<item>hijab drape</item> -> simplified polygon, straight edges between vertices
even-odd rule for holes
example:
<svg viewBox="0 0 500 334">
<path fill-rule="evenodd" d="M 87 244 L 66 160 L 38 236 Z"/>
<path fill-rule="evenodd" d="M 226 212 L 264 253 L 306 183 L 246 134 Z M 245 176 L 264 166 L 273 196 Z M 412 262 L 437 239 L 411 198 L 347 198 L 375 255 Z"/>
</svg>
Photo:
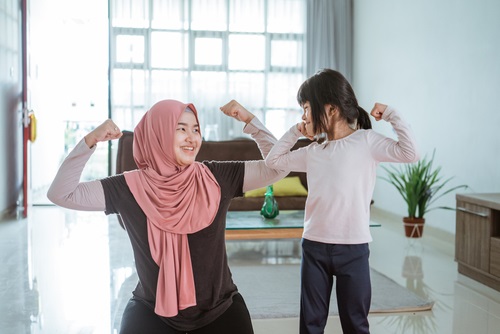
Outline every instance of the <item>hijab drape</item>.
<svg viewBox="0 0 500 334">
<path fill-rule="evenodd" d="M 174 148 L 174 137 L 179 116 L 189 108 L 198 120 L 197 112 L 193 104 L 186 104 L 173 100 L 165 100 L 157 103 L 145 114 L 134 130 L 133 155 L 138 169 L 124 174 L 128 186 L 147 218 L 149 248 L 153 258 L 159 267 L 155 311 L 158 315 L 169 317 L 177 315 L 180 310 L 196 305 L 196 295 L 189 247 L 187 235 L 207 227 L 212 223 L 218 210 L 220 198 L 220 188 L 212 173 L 205 165 L 196 162 L 188 166 L 179 166 L 175 159 Z"/>
</svg>

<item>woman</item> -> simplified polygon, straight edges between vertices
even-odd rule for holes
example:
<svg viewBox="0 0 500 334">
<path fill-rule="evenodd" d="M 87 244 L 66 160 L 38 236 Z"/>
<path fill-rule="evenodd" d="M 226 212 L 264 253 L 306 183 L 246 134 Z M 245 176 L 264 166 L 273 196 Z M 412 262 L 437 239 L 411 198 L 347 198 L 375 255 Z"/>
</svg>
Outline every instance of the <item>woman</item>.
<svg viewBox="0 0 500 334">
<path fill-rule="evenodd" d="M 375 185 L 377 165 L 381 162 L 395 162 L 408 163 L 417 161 L 419 157 L 414 137 L 408 125 L 395 109 L 377 102 L 371 112 L 376 121 L 383 120 L 390 122 L 398 136 L 397 141 L 373 131 L 369 115 L 358 103 L 352 87 L 340 72 L 329 69 L 325 69 L 318 72 L 303 83 L 298 90 L 297 99 L 304 112 L 301 122 L 291 128 L 272 149 L 266 159 L 267 165 L 272 168 L 286 168 L 294 171 L 307 173 L 308 197 L 306 202 L 302 246 L 300 334 L 323 333 L 327 320 L 333 283 L 336 277 L 336 290 L 340 321 L 344 333 L 369 333 L 368 315 L 371 299 L 371 290 L 368 243 L 373 241 L 369 230 L 370 204 Z M 311 139 L 321 134 L 326 134 L 326 140 L 294 151 L 289 151 L 301 135 Z"/>
<path fill-rule="evenodd" d="M 165 99 L 157 103 L 145 114 L 134 130 L 133 156 L 139 169 L 92 182 L 78 182 L 83 168 L 94 151 L 97 143 L 119 138 L 122 131 L 109 119 L 86 136 L 65 159 L 48 192 L 49 199 L 57 205 L 71 209 L 103 211 L 107 214 L 120 214 L 132 245 L 139 281 L 124 311 L 120 333 L 254 333 L 247 308 L 231 277 L 225 247 L 225 218 L 231 199 L 241 195 L 246 191 L 268 185 L 284 177 L 286 173 L 267 168 L 263 161 L 227 162 L 205 161 L 201 163 L 195 161 L 202 139 L 195 105 Z M 263 155 L 266 156 L 276 139 L 254 116 L 234 100 L 220 108 L 224 113 L 246 123 L 244 130 L 256 140 Z"/>
</svg>

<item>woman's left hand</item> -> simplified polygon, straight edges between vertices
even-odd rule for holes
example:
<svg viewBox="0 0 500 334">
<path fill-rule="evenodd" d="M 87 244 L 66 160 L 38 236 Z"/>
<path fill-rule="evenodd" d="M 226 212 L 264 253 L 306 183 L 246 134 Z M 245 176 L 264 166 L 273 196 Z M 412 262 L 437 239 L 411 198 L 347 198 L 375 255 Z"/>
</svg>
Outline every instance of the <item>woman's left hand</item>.
<svg viewBox="0 0 500 334">
<path fill-rule="evenodd" d="M 225 114 L 238 120 L 239 121 L 245 122 L 247 125 L 255 116 L 236 101 L 232 100 L 219 109 Z"/>
</svg>

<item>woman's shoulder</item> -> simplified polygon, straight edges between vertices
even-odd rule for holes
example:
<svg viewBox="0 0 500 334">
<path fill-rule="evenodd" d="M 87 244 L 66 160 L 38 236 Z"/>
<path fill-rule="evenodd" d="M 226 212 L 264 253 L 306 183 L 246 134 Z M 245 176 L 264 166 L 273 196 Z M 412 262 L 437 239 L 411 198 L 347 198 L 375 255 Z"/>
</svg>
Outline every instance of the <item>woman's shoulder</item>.
<svg viewBox="0 0 500 334">
<path fill-rule="evenodd" d="M 204 161 L 200 163 L 205 165 L 211 172 L 221 187 L 228 185 L 232 185 L 237 183 L 236 180 L 243 180 L 245 168 L 245 161 Z"/>
<path fill-rule="evenodd" d="M 103 187 L 106 203 L 106 214 L 117 213 L 121 211 L 121 209 L 125 207 L 129 209 L 133 207 L 134 209 L 137 205 L 137 203 L 127 184 L 124 174 L 118 174 L 111 176 L 107 177 L 100 180 Z"/>
<path fill-rule="evenodd" d="M 105 192 L 110 191 L 117 191 L 124 188 L 128 189 L 128 187 L 124 174 L 117 174 L 102 179 L 100 180 L 103 186 L 103 188 Z"/>
<path fill-rule="evenodd" d="M 227 170 L 231 170 L 241 168 L 242 165 L 244 165 L 244 161 L 225 161 L 205 160 L 199 163 L 202 164 L 207 167 L 213 172 L 219 172 L 217 173 L 223 172 Z"/>
<path fill-rule="evenodd" d="M 244 170 L 244 161 L 204 161 L 200 163 L 207 167 L 217 179 L 218 176 L 222 177 L 225 175 L 231 175 L 236 172 L 240 170 Z"/>
</svg>

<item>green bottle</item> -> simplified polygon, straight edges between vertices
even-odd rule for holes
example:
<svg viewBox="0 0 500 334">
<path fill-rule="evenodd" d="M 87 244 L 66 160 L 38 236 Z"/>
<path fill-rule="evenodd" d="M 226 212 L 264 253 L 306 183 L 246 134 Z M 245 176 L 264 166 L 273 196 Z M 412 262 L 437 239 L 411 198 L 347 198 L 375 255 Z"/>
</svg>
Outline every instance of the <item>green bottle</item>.
<svg viewBox="0 0 500 334">
<path fill-rule="evenodd" d="M 267 186 L 266 191 L 264 198 L 264 202 L 262 206 L 260 214 L 264 217 L 270 219 L 274 218 L 278 216 L 279 212 L 278 204 L 274 196 L 273 191 L 273 187 L 274 186 L 271 185 Z"/>
</svg>

